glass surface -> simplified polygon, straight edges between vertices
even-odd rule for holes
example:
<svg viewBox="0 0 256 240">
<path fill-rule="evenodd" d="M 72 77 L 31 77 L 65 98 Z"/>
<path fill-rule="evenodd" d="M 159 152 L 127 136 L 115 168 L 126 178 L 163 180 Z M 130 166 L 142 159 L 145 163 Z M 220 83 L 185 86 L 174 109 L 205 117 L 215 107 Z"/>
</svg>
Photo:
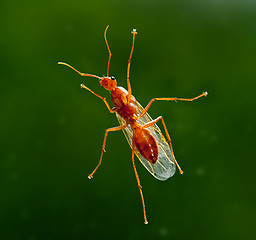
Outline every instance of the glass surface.
<svg viewBox="0 0 256 240">
<path fill-rule="evenodd" d="M 6 1 L 1 2 L 0 15 L 1 28 L 0 49 L 1 55 L 0 90 L 0 239 L 16 240 L 71 239 L 183 239 L 255 239 L 255 147 L 256 27 L 256 1 L 179 0 L 83 1 L 52 0 L 48 1 Z M 110 114 L 102 100 L 80 87 L 81 82 L 106 99 L 112 105 L 109 93 L 101 87 L 96 78 L 83 78 L 69 68 L 56 64 L 60 61 L 69 63 L 80 71 L 101 76 L 106 74 L 108 54 L 103 35 L 106 25 L 110 25 L 107 35 L 112 55 L 110 66 L 110 74 L 116 77 L 119 86 L 127 88 L 126 73 L 132 40 L 132 29 L 137 28 L 134 52 L 131 64 L 130 77 L 133 95 L 145 107 L 153 97 L 177 97 L 192 98 L 207 90 L 209 95 L 193 102 L 154 102 L 148 112 L 152 118 L 163 116 L 171 137 L 176 158 L 184 172 L 183 176 L 178 173 L 166 181 L 158 181 L 136 160 L 137 170 L 142 184 L 149 224 L 144 225 L 141 201 L 131 161 L 131 150 L 122 132 L 109 133 L 102 164 L 91 181 L 87 178 L 99 161 L 105 129 L 119 125 L 115 114 Z"/>
</svg>

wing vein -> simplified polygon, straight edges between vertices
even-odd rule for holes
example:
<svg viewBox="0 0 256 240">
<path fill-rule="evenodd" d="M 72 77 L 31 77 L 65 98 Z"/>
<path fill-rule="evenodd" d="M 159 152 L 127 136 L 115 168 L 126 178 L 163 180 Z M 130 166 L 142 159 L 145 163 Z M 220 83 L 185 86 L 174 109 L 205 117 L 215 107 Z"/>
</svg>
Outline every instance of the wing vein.
<svg viewBox="0 0 256 240">
<path fill-rule="evenodd" d="M 152 125 L 154 126 L 147 128 L 156 140 L 158 147 L 158 158 L 155 164 L 151 163 L 142 156 L 136 148 L 135 153 L 138 158 L 142 164 L 156 179 L 161 180 L 166 180 L 174 175 L 176 168 L 171 150 L 169 144 L 166 140 L 157 124 Z M 132 141 L 133 133 L 129 124 L 123 131 L 126 138 L 130 147 L 132 148 Z M 144 116 L 137 120 L 140 125 L 142 126 L 151 121 L 152 119 L 147 112 Z M 143 107 L 135 100 L 135 105 L 137 109 L 138 116 L 143 111 Z M 123 125 L 125 124 L 124 120 L 117 112 L 116 114 L 117 118 L 120 124 Z"/>
</svg>

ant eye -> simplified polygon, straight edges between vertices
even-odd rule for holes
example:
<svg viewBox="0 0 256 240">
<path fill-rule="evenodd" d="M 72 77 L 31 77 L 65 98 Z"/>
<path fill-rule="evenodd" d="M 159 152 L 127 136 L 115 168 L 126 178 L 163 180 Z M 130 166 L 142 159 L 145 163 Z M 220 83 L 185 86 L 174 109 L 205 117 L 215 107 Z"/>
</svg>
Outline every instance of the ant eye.
<svg viewBox="0 0 256 240">
<path fill-rule="evenodd" d="M 113 76 L 109 77 L 113 80 L 115 80 L 115 77 Z"/>
</svg>

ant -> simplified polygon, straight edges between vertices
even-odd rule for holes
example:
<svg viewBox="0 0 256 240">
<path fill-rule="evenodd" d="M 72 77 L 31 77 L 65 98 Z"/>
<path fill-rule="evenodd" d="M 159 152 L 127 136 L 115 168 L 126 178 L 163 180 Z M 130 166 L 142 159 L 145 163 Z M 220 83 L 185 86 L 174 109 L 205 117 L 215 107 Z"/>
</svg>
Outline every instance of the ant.
<svg viewBox="0 0 256 240">
<path fill-rule="evenodd" d="M 136 168 L 134 157 L 135 154 L 147 170 L 156 178 L 160 180 L 166 180 L 174 175 L 176 166 L 177 166 L 181 175 L 183 172 L 175 158 L 170 136 L 162 116 L 160 116 L 153 120 L 147 113 L 153 102 L 161 100 L 168 101 L 193 101 L 207 95 L 208 93 L 204 92 L 200 95 L 190 99 L 182 98 L 153 98 L 144 109 L 132 94 L 131 86 L 129 78 L 130 66 L 134 48 L 135 36 L 137 33 L 135 28 L 132 32 L 133 37 L 131 50 L 127 68 L 127 86 L 128 90 L 122 87 L 118 87 L 115 77 L 109 75 L 109 69 L 111 57 L 111 53 L 107 39 L 106 34 L 109 26 L 107 26 L 104 32 L 104 37 L 109 54 L 106 77 L 100 77 L 92 74 L 82 73 L 67 63 L 59 62 L 58 63 L 69 67 L 82 76 L 89 77 L 93 77 L 98 79 L 101 86 L 110 92 L 113 105 L 111 109 L 105 98 L 99 95 L 87 87 L 83 83 L 80 87 L 87 90 L 96 96 L 103 100 L 110 113 L 116 113 L 120 126 L 106 129 L 99 163 L 91 174 L 87 177 L 91 179 L 102 162 L 103 154 L 105 151 L 107 137 L 109 132 L 114 132 L 122 129 L 132 150 L 132 162 L 142 202 L 144 218 L 144 223 L 147 224 L 146 210 L 142 190 L 142 188 Z M 158 120 L 162 122 L 166 136 L 168 141 L 167 142 L 157 124 Z"/>
</svg>

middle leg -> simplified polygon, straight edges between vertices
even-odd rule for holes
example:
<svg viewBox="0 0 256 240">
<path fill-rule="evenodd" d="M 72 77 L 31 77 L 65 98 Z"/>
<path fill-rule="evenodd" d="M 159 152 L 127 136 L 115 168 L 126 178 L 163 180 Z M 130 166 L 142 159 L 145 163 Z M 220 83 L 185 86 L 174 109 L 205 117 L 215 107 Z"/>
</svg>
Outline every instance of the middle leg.
<svg viewBox="0 0 256 240">
<path fill-rule="evenodd" d="M 165 101 L 176 101 L 174 102 L 181 101 L 186 101 L 191 102 L 204 96 L 206 97 L 208 94 L 207 92 L 203 92 L 202 94 L 193 98 L 188 98 L 190 99 L 184 98 L 175 98 L 177 97 L 171 98 L 155 98 L 151 99 L 147 106 L 145 108 L 137 118 L 138 119 L 142 117 L 148 110 L 154 101 L 164 100 Z"/>
<path fill-rule="evenodd" d="M 92 179 L 94 174 L 100 165 L 102 160 L 103 154 L 105 152 L 105 148 L 107 136 L 108 132 L 114 131 L 118 131 L 123 129 L 128 126 L 127 125 L 126 123 L 125 125 L 111 128 L 107 129 L 105 134 L 102 148 L 101 156 L 98 164 L 94 170 L 91 174 L 89 174 L 88 178 L 91 179 Z"/>
</svg>

